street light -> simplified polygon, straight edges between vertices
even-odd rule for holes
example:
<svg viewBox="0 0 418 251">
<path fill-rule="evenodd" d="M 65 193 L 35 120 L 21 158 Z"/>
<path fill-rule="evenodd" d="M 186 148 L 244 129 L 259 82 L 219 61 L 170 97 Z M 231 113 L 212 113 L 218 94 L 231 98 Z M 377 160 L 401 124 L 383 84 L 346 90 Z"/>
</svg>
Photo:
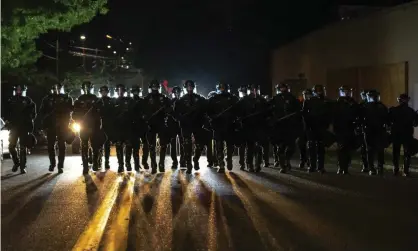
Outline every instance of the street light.
<svg viewBox="0 0 418 251">
<path fill-rule="evenodd" d="M 132 45 L 132 42 L 129 42 L 129 45 Z"/>
<path fill-rule="evenodd" d="M 111 45 L 109 45 L 106 47 L 110 49 L 111 47 Z"/>
<path fill-rule="evenodd" d="M 111 39 L 113 38 L 109 35 L 106 35 L 106 38 Z"/>
<path fill-rule="evenodd" d="M 113 54 L 116 54 L 118 52 L 114 51 L 113 50 Z"/>
<path fill-rule="evenodd" d="M 86 36 L 85 35 L 81 35 L 80 38 L 82 41 L 86 40 Z"/>
<path fill-rule="evenodd" d="M 121 57 L 122 60 L 124 60 L 124 57 Z"/>
<path fill-rule="evenodd" d="M 129 51 L 129 48 L 126 48 L 127 51 Z"/>
</svg>

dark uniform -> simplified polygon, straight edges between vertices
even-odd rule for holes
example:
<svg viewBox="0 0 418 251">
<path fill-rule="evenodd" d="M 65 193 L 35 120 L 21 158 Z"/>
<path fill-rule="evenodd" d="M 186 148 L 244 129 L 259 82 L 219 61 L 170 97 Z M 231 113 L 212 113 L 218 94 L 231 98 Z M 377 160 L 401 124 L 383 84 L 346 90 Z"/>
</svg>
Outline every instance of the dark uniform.
<svg viewBox="0 0 418 251">
<path fill-rule="evenodd" d="M 410 99 L 407 94 L 403 94 L 398 97 L 399 106 L 389 108 L 389 117 L 391 128 L 391 132 L 393 143 L 393 160 L 394 170 L 393 168 L 394 175 L 397 175 L 399 171 L 399 167 L 400 149 L 403 145 L 404 153 L 404 175 L 407 176 L 409 175 L 409 169 L 411 160 L 410 145 L 413 139 L 414 127 L 416 127 L 418 123 L 418 115 L 412 108 L 407 105 Z"/>
<path fill-rule="evenodd" d="M 387 142 L 387 128 L 389 120 L 388 119 L 388 110 L 386 106 L 380 102 L 379 94 L 376 90 L 372 90 L 367 93 L 368 103 L 366 103 L 363 110 L 364 122 L 364 128 L 366 137 L 367 151 L 369 170 L 370 168 L 369 174 L 375 176 L 376 172 L 374 161 L 377 154 L 378 170 L 378 174 L 383 174 L 384 158 L 384 150 L 386 146 Z"/>
<path fill-rule="evenodd" d="M 205 136 L 206 142 L 206 153 L 207 157 L 208 167 L 213 167 L 218 165 L 217 161 L 216 150 L 215 141 L 213 135 L 213 129 L 211 125 L 211 121 L 209 117 L 210 116 L 206 116 L 205 121 L 203 128 L 205 129 L 206 137 Z M 207 98 L 208 102 L 210 98 L 216 95 L 216 91 L 213 91 L 208 94 Z"/>
<path fill-rule="evenodd" d="M 102 129 L 109 139 L 104 143 L 103 151 L 104 149 L 105 169 L 110 169 L 109 161 L 110 155 L 110 148 L 111 144 L 115 139 L 115 133 L 116 127 L 114 127 L 114 115 L 115 117 L 114 108 L 114 99 L 108 96 L 109 94 L 109 89 L 107 86 L 103 86 L 100 88 L 101 98 L 97 102 L 97 106 L 101 119 Z"/>
<path fill-rule="evenodd" d="M 173 162 L 172 165 L 172 169 L 177 169 L 179 163 L 177 157 L 177 137 L 179 138 L 180 144 L 179 150 L 180 154 L 180 166 L 182 167 L 186 167 L 186 162 L 184 157 L 183 140 L 181 136 L 181 130 L 180 125 L 178 120 L 176 119 L 174 114 L 170 114 L 167 119 L 167 125 L 169 130 L 170 144 L 170 154 Z M 174 108 L 175 103 L 180 99 L 180 96 L 182 91 L 180 87 L 176 86 L 172 88 L 172 93 L 171 106 Z"/>
<path fill-rule="evenodd" d="M 101 120 L 100 115 L 98 111 L 95 106 L 98 100 L 97 96 L 93 94 L 94 86 L 89 82 L 84 82 L 82 86 L 82 95 L 74 102 L 74 106 L 73 119 L 80 124 L 81 129 L 80 131 L 81 149 L 81 153 L 83 168 L 83 173 L 87 174 L 89 170 L 89 163 L 88 159 L 89 155 L 89 149 L 91 146 L 92 150 L 93 170 L 96 171 L 98 170 L 100 162 L 99 158 L 102 140 L 99 138 L 101 127 Z"/>
<path fill-rule="evenodd" d="M 115 115 L 114 120 L 115 126 L 117 126 L 118 130 L 116 130 L 115 138 L 116 146 L 116 153 L 118 161 L 118 173 L 124 172 L 124 166 L 126 166 L 127 171 L 132 171 L 132 167 L 130 162 L 132 155 L 132 146 L 133 134 L 134 116 L 134 112 L 135 102 L 131 97 L 125 96 L 126 92 L 125 86 L 120 83 L 117 87 L 118 98 L 115 99 L 114 104 Z M 125 162 L 124 159 L 124 151 L 125 153 Z"/>
<path fill-rule="evenodd" d="M 195 90 L 195 83 L 188 79 L 184 84 L 185 94 L 176 102 L 174 107 L 175 116 L 180 123 L 182 138 L 183 138 L 184 156 L 186 163 L 188 175 L 192 172 L 192 168 L 199 171 L 199 160 L 205 143 L 204 140 L 204 131 L 203 126 L 205 121 L 206 105 L 206 98 L 192 92 Z M 192 163 L 192 137 L 193 135 L 195 146 L 195 152 L 193 158 L 193 166 Z"/>
<path fill-rule="evenodd" d="M 360 118 L 359 124 L 359 128 L 360 132 L 359 133 L 359 137 L 362 137 L 361 152 L 362 168 L 362 172 L 366 173 L 370 172 L 369 171 L 367 156 L 367 146 L 365 138 L 365 134 L 363 124 L 364 126 L 364 116 L 363 114 L 365 105 L 367 102 L 367 94 L 368 90 L 362 90 L 360 96 L 361 94 L 361 101 L 359 104 L 360 113 L 359 120 Z"/>
<path fill-rule="evenodd" d="M 64 87 L 60 84 L 54 84 L 51 89 L 52 93 L 46 96 L 43 100 L 40 109 L 40 114 L 42 114 L 43 119 L 42 123 L 43 127 L 47 134 L 48 148 L 48 152 L 50 163 L 49 171 L 52 172 L 56 166 L 56 156 L 55 147 L 57 141 L 59 153 L 58 158 L 58 171 L 62 173 L 64 165 L 66 146 L 66 137 L 68 136 L 69 126 L 73 109 L 73 99 L 64 93 Z"/>
<path fill-rule="evenodd" d="M 309 172 L 320 171 L 321 173 L 325 172 L 324 166 L 325 150 L 324 140 L 326 136 L 327 130 L 330 124 L 331 120 L 331 106 L 330 101 L 325 98 L 325 94 L 324 87 L 320 85 L 314 86 L 312 91 L 315 96 L 309 99 L 304 101 L 302 111 L 303 116 L 305 123 L 307 135 L 308 142 L 308 146 L 310 165 Z"/>
<path fill-rule="evenodd" d="M 242 98 L 236 106 L 238 119 L 242 127 L 241 136 L 244 138 L 247 151 L 246 154 L 246 164 L 250 172 L 259 172 L 261 169 L 261 165 L 263 157 L 263 142 L 268 141 L 267 135 L 266 118 L 269 111 L 267 101 L 259 93 L 259 86 L 253 84 L 250 88 L 250 95 Z M 255 158 L 255 169 L 254 166 L 254 156 Z"/>
<path fill-rule="evenodd" d="M 149 86 L 149 93 L 144 99 L 144 118 L 148 125 L 147 139 L 150 151 L 151 165 L 152 169 L 152 173 L 157 173 L 156 150 L 157 135 L 158 135 L 160 148 L 160 158 L 158 166 L 160 172 L 165 172 L 165 158 L 167 146 L 169 142 L 168 128 L 166 122 L 167 115 L 171 110 L 170 100 L 164 95 L 160 93 L 161 91 L 161 84 L 156 80 L 152 80 Z"/>
<path fill-rule="evenodd" d="M 305 126 L 305 123 L 303 119 L 302 122 L 302 129 L 300 133 L 299 137 L 297 141 L 297 145 L 299 150 L 300 158 L 299 168 L 302 169 L 306 166 L 304 165 L 310 166 L 309 159 L 307 155 L 307 135 L 306 130 L 303 129 L 307 126 Z M 310 99 L 311 98 L 313 94 L 311 89 L 307 89 L 302 92 L 303 99 L 301 102 L 301 107 L 303 104 L 304 100 Z"/>
<path fill-rule="evenodd" d="M 297 98 L 290 93 L 286 84 L 282 83 L 276 86 L 276 91 L 277 95 L 271 100 L 270 105 L 273 115 L 273 120 L 274 124 L 273 128 L 274 134 L 272 138 L 273 145 L 275 145 L 277 150 L 275 153 L 278 157 L 281 172 L 285 172 L 291 169 L 290 161 L 294 153 L 296 145 L 296 141 L 302 130 L 302 119 L 300 114 L 301 106 Z"/>
<path fill-rule="evenodd" d="M 227 87 L 228 88 L 225 84 L 221 83 L 217 85 L 218 94 L 209 99 L 207 113 L 211 120 L 211 125 L 214 131 L 214 136 L 216 147 L 216 152 L 218 163 L 220 167 L 218 171 L 222 173 L 225 171 L 224 153 L 225 143 L 227 150 L 227 166 L 228 170 L 232 170 L 233 166 L 232 160 L 234 149 L 234 132 L 235 134 L 234 121 L 236 120 L 236 116 L 233 111 L 239 99 L 227 91 Z"/>
<path fill-rule="evenodd" d="M 355 133 L 357 125 L 359 114 L 359 106 L 352 97 L 352 90 L 345 86 L 339 88 L 340 96 L 337 101 L 334 105 L 333 110 L 334 113 L 333 118 L 333 126 L 336 137 L 337 145 L 338 145 L 337 152 L 339 166 L 338 173 L 341 174 L 348 174 L 348 169 L 351 162 L 351 152 L 355 150 L 356 144 L 356 137 Z"/>
<path fill-rule="evenodd" d="M 246 160 L 247 140 L 248 132 L 245 132 L 243 127 L 239 126 L 237 129 L 235 146 L 238 147 L 240 169 L 245 171 L 246 165 Z M 238 104 L 237 106 L 241 107 L 236 109 L 241 110 L 241 114 L 238 114 L 238 116 L 245 116 L 247 103 L 248 98 L 249 90 L 247 85 L 242 85 L 238 90 L 240 99 Z"/>
<path fill-rule="evenodd" d="M 15 173 L 19 168 L 22 174 L 26 173 L 26 161 L 27 147 L 34 128 L 33 120 L 36 118 L 36 104 L 32 100 L 32 99 L 26 96 L 27 87 L 23 85 L 18 84 L 14 86 L 14 96 L 9 99 L 7 103 L 8 107 L 5 118 L 6 127 L 10 129 L 9 140 L 9 151 L 14 164 L 12 170 Z M 19 154 L 16 149 L 19 140 L 20 149 Z"/>
<path fill-rule="evenodd" d="M 142 97 L 142 89 L 138 86 L 133 86 L 130 91 L 132 98 L 135 102 L 133 114 L 133 118 L 134 122 L 133 121 L 132 141 L 131 143 L 135 169 L 137 172 L 141 168 L 140 163 L 139 153 L 141 144 L 141 140 L 142 138 L 143 146 L 142 152 L 143 154 L 143 158 L 142 162 L 145 162 L 144 167 L 147 169 L 149 169 L 147 162 L 148 154 L 148 144 L 145 137 L 147 129 L 146 121 L 143 119 L 144 101 Z M 125 161 L 130 162 L 130 158 Z"/>
</svg>

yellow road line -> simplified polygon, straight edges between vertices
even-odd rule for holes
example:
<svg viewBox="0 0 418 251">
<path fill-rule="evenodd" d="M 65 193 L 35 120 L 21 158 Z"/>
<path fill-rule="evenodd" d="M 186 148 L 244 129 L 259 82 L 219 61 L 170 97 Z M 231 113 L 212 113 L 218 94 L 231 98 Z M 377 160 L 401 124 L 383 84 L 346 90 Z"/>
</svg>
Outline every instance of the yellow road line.
<svg viewBox="0 0 418 251">
<path fill-rule="evenodd" d="M 111 222 L 109 230 L 106 234 L 104 238 L 103 245 L 103 250 L 112 251 L 118 251 L 127 249 L 129 228 L 130 215 L 131 207 L 133 199 L 133 194 L 135 179 L 135 177 L 129 174 L 128 179 L 126 186 L 123 191 L 121 197 L 121 202 L 118 206 L 119 208 L 116 217 Z"/>
<path fill-rule="evenodd" d="M 100 206 L 89 223 L 85 230 L 80 236 L 77 242 L 72 250 L 77 251 L 90 250 L 88 251 L 98 250 L 101 239 L 108 220 L 109 216 L 114 204 L 117 197 L 118 191 L 122 178 L 118 177 L 108 193 Z"/>
<path fill-rule="evenodd" d="M 211 194 L 211 201 L 209 213 L 208 226 L 208 251 L 216 251 L 217 249 L 217 237 L 218 233 L 217 230 L 216 211 L 216 195 L 214 191 L 212 189 Z"/>
</svg>

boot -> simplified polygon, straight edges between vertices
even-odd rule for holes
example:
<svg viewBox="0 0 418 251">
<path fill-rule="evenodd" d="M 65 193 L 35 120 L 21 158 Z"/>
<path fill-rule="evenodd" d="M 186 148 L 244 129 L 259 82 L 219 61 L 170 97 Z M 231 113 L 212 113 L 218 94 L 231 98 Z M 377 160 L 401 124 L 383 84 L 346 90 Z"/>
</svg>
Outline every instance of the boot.
<svg viewBox="0 0 418 251">
<path fill-rule="evenodd" d="M 64 164 L 65 156 L 59 155 L 58 160 L 58 173 L 63 173 Z"/>
<path fill-rule="evenodd" d="M 303 161 L 302 160 L 299 164 L 299 168 L 302 169 L 306 168 L 305 167 L 305 162 Z"/>
<path fill-rule="evenodd" d="M 56 166 L 56 162 L 55 155 L 49 155 L 50 162 L 49 171 L 49 172 L 53 172 Z"/>
<path fill-rule="evenodd" d="M 20 166 L 20 162 L 17 156 L 17 155 L 16 151 L 15 154 L 11 153 L 13 162 L 14 163 L 12 168 L 12 172 L 17 172 Z"/>
<path fill-rule="evenodd" d="M 218 173 L 225 173 L 225 165 L 224 161 L 217 161 L 219 162 L 219 166 Z"/>
<path fill-rule="evenodd" d="M 27 173 L 26 170 L 26 150 L 28 150 L 24 147 L 23 146 L 20 150 L 20 172 L 21 174 L 25 174 Z"/>
<path fill-rule="evenodd" d="M 248 164 L 248 171 L 251 172 L 255 172 L 254 165 L 252 164 Z"/>
<path fill-rule="evenodd" d="M 186 166 L 187 167 L 186 174 L 191 174 L 192 173 L 193 165 L 191 163 L 187 163 Z"/>
<path fill-rule="evenodd" d="M 109 170 L 110 168 L 109 159 L 105 159 L 105 163 L 104 166 L 106 170 Z"/>
<path fill-rule="evenodd" d="M 141 168 L 139 159 L 139 155 L 137 156 L 138 155 L 134 155 L 134 165 L 135 171 L 136 171 L 138 172 Z"/>
<path fill-rule="evenodd" d="M 393 175 L 396 176 L 399 174 L 399 167 L 395 166 L 393 169 Z"/>
<path fill-rule="evenodd" d="M 123 151 L 123 146 L 119 143 L 117 143 L 116 148 L 116 152 L 118 163 L 118 173 L 123 173 L 124 171 L 124 161 L 123 156 L 124 158 Z"/>
<path fill-rule="evenodd" d="M 157 172 L 157 165 L 156 160 L 151 160 L 151 170 L 152 168 L 151 174 L 156 174 Z"/>
<path fill-rule="evenodd" d="M 165 172 L 165 166 L 164 162 L 160 162 L 159 165 L 159 172 Z"/>
<path fill-rule="evenodd" d="M 200 168 L 199 163 L 199 161 L 194 161 L 194 168 L 197 172 Z"/>
<path fill-rule="evenodd" d="M 369 171 L 369 175 L 376 175 L 377 173 L 376 169 L 372 166 L 371 166 Z"/>
<path fill-rule="evenodd" d="M 227 168 L 230 172 L 233 168 L 233 164 L 232 159 L 228 159 L 227 162 Z"/>
<path fill-rule="evenodd" d="M 176 161 L 174 162 L 173 160 L 172 167 L 170 167 L 174 170 L 175 170 L 178 168 L 178 164 L 180 164 Z"/>
</svg>

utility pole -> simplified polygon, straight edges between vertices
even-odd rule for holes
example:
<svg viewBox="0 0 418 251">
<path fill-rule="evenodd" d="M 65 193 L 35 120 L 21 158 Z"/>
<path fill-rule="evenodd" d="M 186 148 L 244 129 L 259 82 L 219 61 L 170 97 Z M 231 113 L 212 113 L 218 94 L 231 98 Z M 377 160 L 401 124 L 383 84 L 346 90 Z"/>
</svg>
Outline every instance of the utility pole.
<svg viewBox="0 0 418 251">
<path fill-rule="evenodd" d="M 59 82 L 59 41 L 57 36 L 56 45 L 56 76 Z"/>
</svg>

